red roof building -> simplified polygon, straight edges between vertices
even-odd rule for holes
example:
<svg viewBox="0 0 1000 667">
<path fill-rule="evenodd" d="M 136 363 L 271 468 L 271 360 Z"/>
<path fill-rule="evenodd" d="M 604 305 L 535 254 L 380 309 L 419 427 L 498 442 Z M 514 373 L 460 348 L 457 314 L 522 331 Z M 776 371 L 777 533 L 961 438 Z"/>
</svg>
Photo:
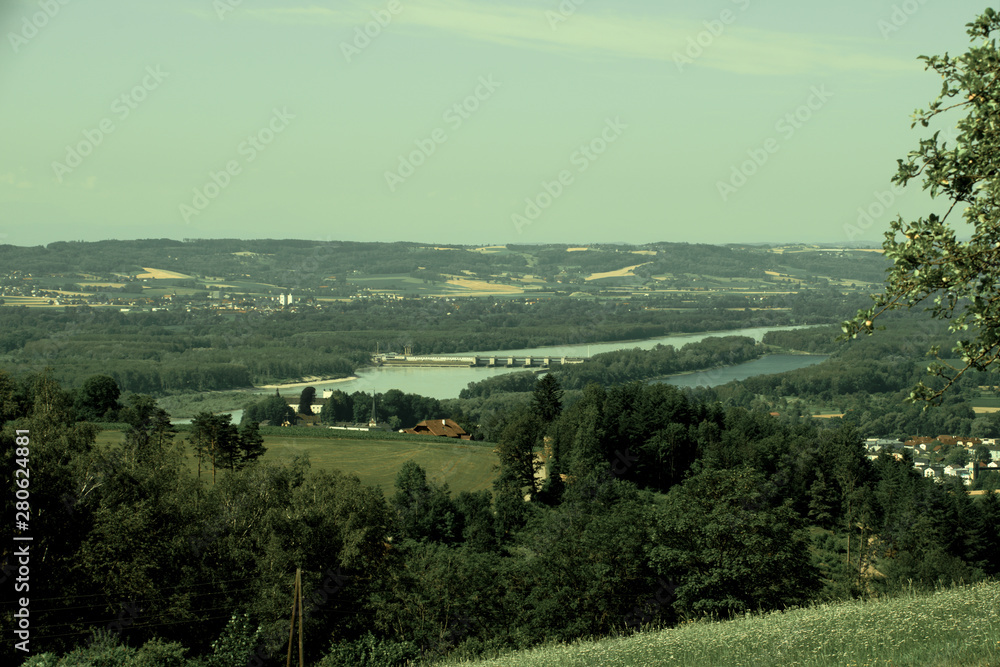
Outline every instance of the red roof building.
<svg viewBox="0 0 1000 667">
<path fill-rule="evenodd" d="M 429 435 L 466 440 L 471 440 L 471 436 L 454 421 L 449 419 L 435 419 L 422 421 L 412 428 L 404 430 L 407 433 L 414 434 Z"/>
</svg>

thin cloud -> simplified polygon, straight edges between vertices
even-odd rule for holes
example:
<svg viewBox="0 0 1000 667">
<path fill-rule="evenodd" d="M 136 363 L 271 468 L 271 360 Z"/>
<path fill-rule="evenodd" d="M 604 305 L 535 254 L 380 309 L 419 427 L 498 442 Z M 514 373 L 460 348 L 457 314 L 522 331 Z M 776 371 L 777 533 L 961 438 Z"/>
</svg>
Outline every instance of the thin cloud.
<svg viewBox="0 0 1000 667">
<path fill-rule="evenodd" d="M 701 22 L 664 16 L 644 17 L 593 13 L 585 4 L 570 16 L 559 15 L 556 3 L 547 7 L 471 2 L 467 0 L 406 0 L 400 2 L 402 9 L 385 29 L 424 29 L 520 49 L 532 49 L 578 57 L 596 57 L 638 59 L 673 63 L 706 28 Z M 855 71 L 890 73 L 920 70 L 919 63 L 881 55 L 876 52 L 880 44 L 869 40 L 841 38 L 819 35 L 808 36 L 741 26 L 738 22 L 725 27 L 725 32 L 711 40 L 686 68 L 703 67 L 744 74 L 769 75 L 786 75 L 818 71 Z M 333 9 L 313 5 L 295 8 L 281 7 L 247 10 L 247 14 L 259 20 L 278 23 L 297 23 L 321 26 L 360 27 L 373 20 L 370 8 L 353 3 L 354 7 Z M 384 11 L 386 6 L 376 6 L 378 11 Z"/>
</svg>

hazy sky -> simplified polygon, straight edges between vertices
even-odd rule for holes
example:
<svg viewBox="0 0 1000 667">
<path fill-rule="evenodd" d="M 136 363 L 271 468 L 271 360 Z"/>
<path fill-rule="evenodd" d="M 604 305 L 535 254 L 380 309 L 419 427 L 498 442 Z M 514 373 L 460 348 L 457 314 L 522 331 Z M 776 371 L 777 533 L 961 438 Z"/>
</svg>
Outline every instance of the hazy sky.
<svg viewBox="0 0 1000 667">
<path fill-rule="evenodd" d="M 987 5 L 966 0 L 841 0 L 834 2 L 731 0 L 668 2 L 661 0 L 314 0 L 0 0 L 0 242 L 18 245 L 112 238 L 293 238 L 485 244 L 560 242 L 878 242 L 893 214 L 918 215 L 933 206 L 920 191 L 888 193 L 896 161 L 917 145 L 922 131 L 910 129 L 910 115 L 937 95 L 941 80 L 915 57 L 967 49 L 966 24 Z"/>
</svg>

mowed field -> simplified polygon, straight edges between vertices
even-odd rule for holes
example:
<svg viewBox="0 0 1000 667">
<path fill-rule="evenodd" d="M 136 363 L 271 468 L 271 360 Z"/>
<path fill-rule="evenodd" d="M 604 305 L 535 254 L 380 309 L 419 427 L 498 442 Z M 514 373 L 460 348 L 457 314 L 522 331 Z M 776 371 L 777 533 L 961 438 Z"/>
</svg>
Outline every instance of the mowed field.
<svg viewBox="0 0 1000 667">
<path fill-rule="evenodd" d="M 266 459 L 290 459 L 296 455 L 307 454 L 314 469 L 336 469 L 357 475 L 364 484 L 380 486 L 387 495 L 393 494 L 396 475 L 406 461 L 412 459 L 426 470 L 429 479 L 439 483 L 447 483 L 452 493 L 489 489 L 496 475 L 494 468 L 498 461 L 491 448 L 448 441 L 440 443 L 423 441 L 327 439 L 265 436 Z"/>
<path fill-rule="evenodd" d="M 591 281 L 605 278 L 620 277 L 633 277 L 635 269 L 645 265 L 646 264 L 637 264 L 613 271 L 596 273 L 592 273 L 589 277 L 585 278 L 585 281 Z"/>
<path fill-rule="evenodd" d="M 265 436 L 264 443 L 267 449 L 265 460 L 291 460 L 294 456 L 307 455 L 313 469 L 338 470 L 357 475 L 363 484 L 381 487 L 388 497 L 393 494 L 395 478 L 403 463 L 412 459 L 425 469 L 429 479 L 439 483 L 447 483 L 453 495 L 463 491 L 476 491 L 490 488 L 496 475 L 494 468 L 498 460 L 490 446 L 469 445 L 443 439 L 441 443 L 421 439 L 410 442 L 402 439 L 384 440 L 370 440 L 335 439 L 289 436 Z M 98 435 L 97 444 L 103 446 L 120 443 L 124 437 L 121 431 L 103 431 Z"/>
<path fill-rule="evenodd" d="M 143 267 L 146 273 L 138 274 L 137 273 L 136 278 L 141 279 L 154 279 L 158 280 L 165 279 L 189 279 L 193 276 L 172 271 L 148 267 Z"/>
<path fill-rule="evenodd" d="M 56 307 L 48 302 L 53 300 L 49 297 L 14 296 L 4 296 L 5 305 L 12 306 L 41 307 Z"/>
<path fill-rule="evenodd" d="M 492 283 L 486 281 L 462 278 L 447 279 L 447 284 L 458 289 L 456 291 L 441 295 L 444 296 L 483 296 L 506 295 L 516 295 L 525 293 L 522 288 L 512 285 Z"/>
</svg>

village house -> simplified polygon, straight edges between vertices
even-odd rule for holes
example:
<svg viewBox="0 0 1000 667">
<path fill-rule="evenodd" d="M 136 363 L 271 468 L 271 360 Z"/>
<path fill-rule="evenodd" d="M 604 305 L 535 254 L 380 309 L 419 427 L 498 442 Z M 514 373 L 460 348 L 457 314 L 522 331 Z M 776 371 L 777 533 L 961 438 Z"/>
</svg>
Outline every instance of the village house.
<svg viewBox="0 0 1000 667">
<path fill-rule="evenodd" d="M 435 419 L 431 420 L 424 420 L 413 427 L 402 431 L 410 434 L 429 435 L 466 440 L 471 440 L 471 436 L 454 421 L 450 419 Z"/>
</svg>

